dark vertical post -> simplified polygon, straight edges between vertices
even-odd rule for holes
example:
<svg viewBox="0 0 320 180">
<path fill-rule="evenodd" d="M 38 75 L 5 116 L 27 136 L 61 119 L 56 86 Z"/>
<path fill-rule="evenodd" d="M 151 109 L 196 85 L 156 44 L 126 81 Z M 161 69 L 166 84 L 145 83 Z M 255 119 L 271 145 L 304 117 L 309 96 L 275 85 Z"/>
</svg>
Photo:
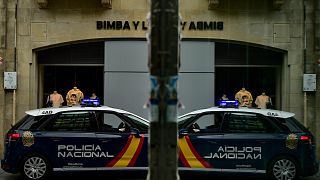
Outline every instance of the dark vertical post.
<svg viewBox="0 0 320 180">
<path fill-rule="evenodd" d="M 149 66 L 151 86 L 150 97 L 150 110 L 151 120 L 150 126 L 149 157 L 149 165 L 148 180 L 174 180 L 179 179 L 177 168 L 178 155 L 177 138 L 177 84 L 179 64 L 179 0 L 151 0 L 150 24 L 151 30 L 149 37 Z"/>
</svg>

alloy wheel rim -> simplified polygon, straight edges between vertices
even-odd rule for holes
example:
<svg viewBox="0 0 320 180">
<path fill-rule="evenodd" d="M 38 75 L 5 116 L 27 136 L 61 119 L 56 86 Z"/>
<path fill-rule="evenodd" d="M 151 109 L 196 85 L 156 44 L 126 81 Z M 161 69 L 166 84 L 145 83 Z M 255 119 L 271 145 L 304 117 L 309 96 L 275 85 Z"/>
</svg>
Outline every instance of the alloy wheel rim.
<svg viewBox="0 0 320 180">
<path fill-rule="evenodd" d="M 46 168 L 47 168 L 45 161 L 42 158 L 38 157 L 31 157 L 25 162 L 24 167 L 24 172 L 27 177 L 31 179 L 38 179 L 42 177 L 43 177 L 46 172 Z"/>
<path fill-rule="evenodd" d="M 291 161 L 287 159 L 281 159 L 276 162 L 273 167 L 273 171 L 274 177 L 278 180 L 291 180 L 295 177 L 296 173 L 296 169 L 295 164 Z"/>
</svg>

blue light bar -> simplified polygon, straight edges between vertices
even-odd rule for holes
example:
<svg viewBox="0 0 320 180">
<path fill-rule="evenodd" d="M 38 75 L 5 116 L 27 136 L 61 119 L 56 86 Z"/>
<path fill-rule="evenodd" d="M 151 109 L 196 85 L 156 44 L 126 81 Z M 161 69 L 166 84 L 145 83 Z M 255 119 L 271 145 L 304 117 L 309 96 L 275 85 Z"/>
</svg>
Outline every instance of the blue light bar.
<svg viewBox="0 0 320 180">
<path fill-rule="evenodd" d="M 236 100 L 222 100 L 220 101 L 219 102 L 219 107 L 238 107 L 239 106 L 239 102 Z"/>
<path fill-rule="evenodd" d="M 81 105 L 84 106 L 99 106 L 100 104 L 100 100 L 98 99 L 82 99 Z"/>
</svg>

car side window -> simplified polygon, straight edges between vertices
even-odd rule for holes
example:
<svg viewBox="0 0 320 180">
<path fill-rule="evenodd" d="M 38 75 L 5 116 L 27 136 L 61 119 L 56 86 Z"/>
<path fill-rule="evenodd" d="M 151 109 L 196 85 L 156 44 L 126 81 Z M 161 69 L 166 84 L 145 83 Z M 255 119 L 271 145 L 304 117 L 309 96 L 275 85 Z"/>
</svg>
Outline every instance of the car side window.
<svg viewBox="0 0 320 180">
<path fill-rule="evenodd" d="M 216 133 L 220 131 L 221 123 L 222 123 L 223 115 L 222 113 L 211 113 L 207 114 L 204 114 L 200 116 L 190 125 L 189 125 L 188 129 L 190 132 L 199 133 Z"/>
<path fill-rule="evenodd" d="M 148 124 L 146 123 L 148 122 L 142 122 L 144 121 L 139 118 L 139 117 L 129 114 L 122 114 L 133 121 L 130 121 L 137 127 L 138 127 L 141 132 L 144 133 L 148 132 L 149 128 Z"/>
<path fill-rule="evenodd" d="M 130 129 L 129 128 L 128 124 L 117 115 L 113 113 L 107 112 L 100 112 L 97 116 L 99 124 L 99 131 L 106 132 L 126 132 Z"/>
<path fill-rule="evenodd" d="M 227 120 L 225 126 L 224 130 L 227 132 L 242 133 L 249 133 L 247 132 L 254 133 L 271 133 L 276 131 L 276 130 L 267 120 L 267 119 L 261 116 L 256 114 L 246 113 L 230 113 L 229 115 L 228 122 Z"/>
<path fill-rule="evenodd" d="M 50 120 L 50 121 L 44 128 L 45 130 L 50 131 L 92 131 L 95 129 L 94 124 L 91 117 L 92 117 L 93 113 L 89 112 L 85 112 L 81 111 L 82 112 L 65 112 L 58 115 L 54 118 Z"/>
</svg>

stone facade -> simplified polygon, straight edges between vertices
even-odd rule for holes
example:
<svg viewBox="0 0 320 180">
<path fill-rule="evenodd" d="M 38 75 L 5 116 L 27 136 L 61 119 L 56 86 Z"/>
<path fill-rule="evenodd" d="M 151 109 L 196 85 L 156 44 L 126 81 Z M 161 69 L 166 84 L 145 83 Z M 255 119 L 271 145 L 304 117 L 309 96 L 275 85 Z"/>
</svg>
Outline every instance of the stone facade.
<svg viewBox="0 0 320 180">
<path fill-rule="evenodd" d="M 140 23 L 135 30 L 132 25 L 130 30 L 111 30 L 97 29 L 96 21 L 127 21 L 132 24 L 132 21 L 147 22 L 147 15 L 149 11 L 149 0 L 109 0 L 105 1 L 97 0 L 92 1 L 84 0 L 18 0 L 14 1 L 0 0 L 0 55 L 5 61 L 0 67 L 0 131 L 3 136 L 12 123 L 23 116 L 25 110 L 38 107 L 38 83 L 39 75 L 35 50 L 66 44 L 111 38 L 146 38 L 146 31 Z M 315 63 L 320 57 L 320 29 L 319 21 L 320 3 L 316 1 L 305 1 L 306 18 L 304 20 L 304 0 L 288 0 L 236 0 L 193 0 L 187 1 L 180 1 L 181 18 L 183 22 L 212 21 L 224 21 L 223 30 L 204 31 L 183 29 L 182 38 L 201 38 L 218 40 L 246 42 L 270 47 L 285 51 L 282 73 L 283 74 L 281 94 L 282 109 L 296 113 L 298 118 L 308 126 L 317 137 L 318 142 L 320 137 L 320 84 L 319 80 L 320 67 Z M 304 94 L 302 90 L 302 78 L 304 73 L 317 73 L 317 92 Z M 4 90 L 3 83 L 3 71 L 17 71 L 18 86 L 16 90 Z M 307 100 L 305 109 L 304 103 L 305 96 Z M 320 147 L 318 143 L 318 154 L 320 155 Z M 0 151 L 4 150 L 1 142 Z"/>
</svg>

